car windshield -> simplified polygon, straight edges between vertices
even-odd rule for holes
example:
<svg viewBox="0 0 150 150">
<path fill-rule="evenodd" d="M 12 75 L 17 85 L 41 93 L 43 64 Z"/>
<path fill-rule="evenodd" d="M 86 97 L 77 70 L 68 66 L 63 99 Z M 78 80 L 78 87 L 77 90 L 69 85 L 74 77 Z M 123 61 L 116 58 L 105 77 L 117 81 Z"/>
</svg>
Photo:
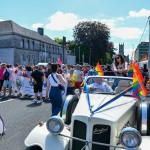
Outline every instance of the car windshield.
<svg viewBox="0 0 150 150">
<path fill-rule="evenodd" d="M 93 77 L 88 77 L 86 81 L 85 81 L 88 88 L 89 93 L 98 94 L 106 93 L 109 94 L 118 94 L 126 89 L 132 85 L 132 78 L 124 77 L 113 77 L 97 76 L 91 76 Z M 132 96 L 132 90 L 125 94 L 128 96 Z M 84 92 L 86 93 L 87 90 L 86 89 L 84 85 Z"/>
</svg>

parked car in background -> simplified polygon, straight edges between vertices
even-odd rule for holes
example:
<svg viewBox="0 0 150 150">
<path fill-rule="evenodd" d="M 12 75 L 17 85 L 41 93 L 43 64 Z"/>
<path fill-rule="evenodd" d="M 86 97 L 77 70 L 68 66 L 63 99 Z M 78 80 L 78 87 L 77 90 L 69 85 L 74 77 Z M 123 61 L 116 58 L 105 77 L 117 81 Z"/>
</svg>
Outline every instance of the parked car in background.
<svg viewBox="0 0 150 150">
<path fill-rule="evenodd" d="M 47 66 L 49 64 L 47 63 L 38 63 L 37 66 Z"/>
<path fill-rule="evenodd" d="M 90 76 L 86 79 L 82 93 L 79 97 L 71 95 L 67 97 L 62 112 L 62 118 L 58 116 L 54 116 L 49 118 L 47 122 L 40 126 L 36 126 L 27 137 L 25 140 L 25 144 L 29 149 L 35 147 L 44 150 L 82 150 L 80 149 L 89 150 L 115 150 L 132 149 L 145 150 L 149 150 L 150 142 L 150 106 L 149 102 L 141 102 L 136 99 L 132 97 L 132 90 L 130 90 L 132 85 L 132 78 L 127 77 L 107 76 Z M 103 90 L 103 88 L 90 88 L 99 80 L 113 90 Z M 119 97 L 118 99 L 110 103 L 112 99 L 123 91 L 128 88 L 129 89 L 124 96 Z M 70 123 L 66 125 L 64 122 L 68 119 L 66 114 L 69 114 L 71 109 L 75 109 L 73 113 L 70 113 L 71 118 Z M 67 103 L 70 103 L 69 108 Z"/>
</svg>

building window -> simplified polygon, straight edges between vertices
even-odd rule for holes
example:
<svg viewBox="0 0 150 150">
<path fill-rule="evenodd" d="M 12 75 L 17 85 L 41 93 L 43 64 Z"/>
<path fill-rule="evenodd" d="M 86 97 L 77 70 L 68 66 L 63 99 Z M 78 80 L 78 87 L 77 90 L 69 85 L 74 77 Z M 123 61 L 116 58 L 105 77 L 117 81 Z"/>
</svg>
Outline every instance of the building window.
<svg viewBox="0 0 150 150">
<path fill-rule="evenodd" d="M 32 41 L 32 48 L 34 51 L 34 41 Z"/>
<path fill-rule="evenodd" d="M 28 63 L 30 63 L 30 55 L 27 56 L 28 60 Z"/>
<path fill-rule="evenodd" d="M 22 43 L 21 47 L 24 48 L 24 39 L 22 39 Z"/>
<path fill-rule="evenodd" d="M 44 44 L 42 44 L 42 50 L 44 50 Z"/>
<path fill-rule="evenodd" d="M 29 46 L 30 42 L 31 41 L 27 40 L 27 49 L 29 49 Z"/>
</svg>

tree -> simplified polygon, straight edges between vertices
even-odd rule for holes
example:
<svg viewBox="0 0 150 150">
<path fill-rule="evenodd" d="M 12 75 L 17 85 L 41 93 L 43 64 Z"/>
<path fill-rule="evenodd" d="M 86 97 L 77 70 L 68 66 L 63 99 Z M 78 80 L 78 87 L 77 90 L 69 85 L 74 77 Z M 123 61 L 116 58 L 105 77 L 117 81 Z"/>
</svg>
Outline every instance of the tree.
<svg viewBox="0 0 150 150">
<path fill-rule="evenodd" d="M 54 41 L 60 44 L 63 45 L 63 39 L 57 38 L 53 39 L 56 40 Z"/>
<path fill-rule="evenodd" d="M 94 21 L 94 22 L 87 21 L 85 22 L 81 22 L 76 25 L 73 31 L 74 31 L 73 35 L 75 39 L 75 42 L 79 45 L 85 48 L 86 50 L 87 56 L 89 59 L 90 55 L 90 48 L 91 50 L 91 59 L 93 63 L 100 62 L 105 58 L 106 54 L 107 51 L 108 53 L 108 47 L 110 35 L 110 33 L 109 29 L 106 25 L 99 22 Z"/>
</svg>

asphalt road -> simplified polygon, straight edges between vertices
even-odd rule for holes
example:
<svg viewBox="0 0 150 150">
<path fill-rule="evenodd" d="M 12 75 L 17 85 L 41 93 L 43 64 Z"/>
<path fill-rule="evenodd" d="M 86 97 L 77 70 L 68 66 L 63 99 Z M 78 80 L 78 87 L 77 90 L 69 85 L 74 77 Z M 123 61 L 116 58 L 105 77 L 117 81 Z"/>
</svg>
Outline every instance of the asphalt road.
<svg viewBox="0 0 150 150">
<path fill-rule="evenodd" d="M 10 99 L 2 101 L 0 99 L 0 113 L 3 118 L 5 122 L 6 128 L 6 133 L 2 139 L 0 139 L 0 150 L 25 150 L 26 148 L 24 144 L 24 141 L 27 136 L 33 128 L 37 125 L 39 121 L 44 121 L 44 122 L 50 117 L 51 113 L 51 104 L 47 101 L 45 101 L 41 104 L 33 104 L 31 101 L 31 99 L 18 99 L 14 98 L 16 99 Z M 150 100 L 150 97 L 147 97 L 147 100 Z"/>
<path fill-rule="evenodd" d="M 0 99 L 0 113 L 3 118 L 5 122 L 6 128 L 6 133 L 2 139 L 0 139 L 0 150 L 25 150 L 26 148 L 24 144 L 24 141 L 27 136 L 33 128 L 37 125 L 39 121 L 44 121 L 44 122 L 50 117 L 51 111 L 51 105 L 48 101 L 47 103 L 46 101 L 41 104 L 33 104 L 31 101 L 31 99 L 7 99 L 9 100 L 1 101 Z"/>
</svg>

